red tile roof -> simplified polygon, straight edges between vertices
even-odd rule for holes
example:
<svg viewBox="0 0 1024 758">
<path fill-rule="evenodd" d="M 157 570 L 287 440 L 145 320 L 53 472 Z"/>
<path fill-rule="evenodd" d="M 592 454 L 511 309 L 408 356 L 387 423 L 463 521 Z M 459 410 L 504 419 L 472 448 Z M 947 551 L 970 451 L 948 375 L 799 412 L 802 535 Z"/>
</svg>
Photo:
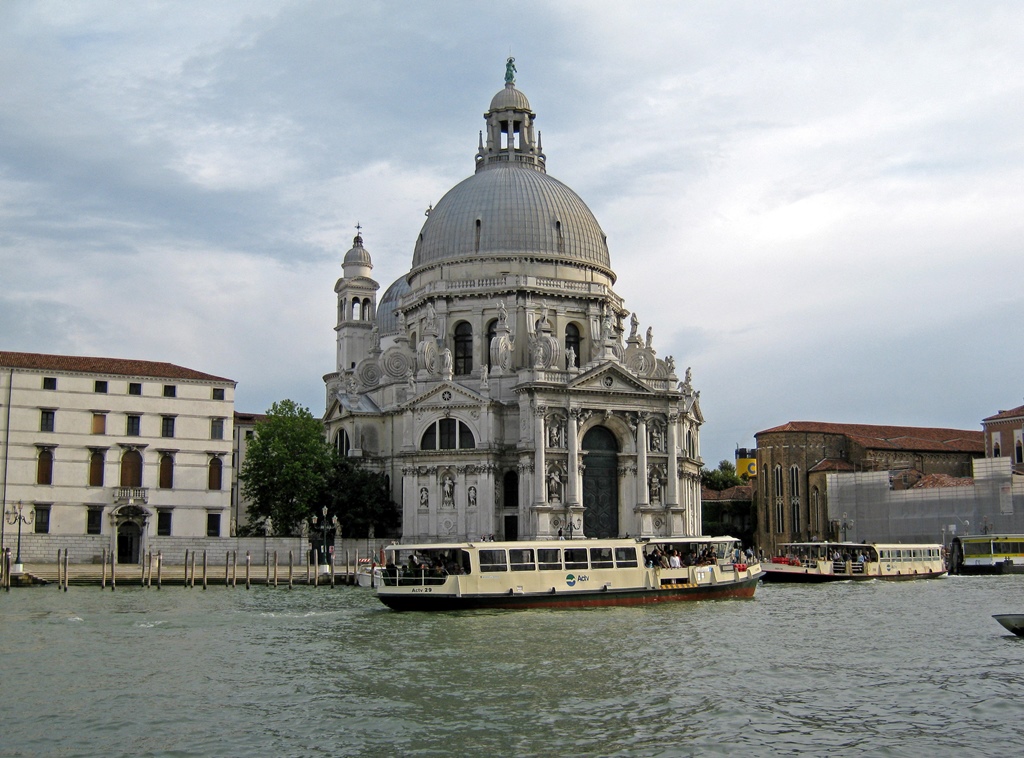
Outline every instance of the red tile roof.
<svg viewBox="0 0 1024 758">
<path fill-rule="evenodd" d="M 810 469 L 808 473 L 825 471 L 848 472 L 852 472 L 857 470 L 856 465 L 841 459 L 827 458 L 820 461 Z"/>
<path fill-rule="evenodd" d="M 751 501 L 753 494 L 753 485 L 737 485 L 721 491 L 712 490 L 702 487 L 701 494 L 702 501 Z"/>
<path fill-rule="evenodd" d="M 39 370 L 170 379 L 213 381 L 235 384 L 232 380 L 164 362 L 114 358 L 56 355 L 0 351 L 0 367 Z"/>
<path fill-rule="evenodd" d="M 954 487 L 965 487 L 974 485 L 974 479 L 970 477 L 954 477 L 948 474 L 934 473 L 923 476 L 919 481 L 912 485 L 911 489 L 937 488 Z"/>
<path fill-rule="evenodd" d="M 266 419 L 266 414 L 247 413 L 235 411 L 234 414 L 234 418 L 237 425 L 239 423 L 244 424 L 256 424 Z"/>
<path fill-rule="evenodd" d="M 843 435 L 868 449 L 909 450 L 916 451 L 984 453 L 984 432 L 941 428 L 931 428 L 819 422 L 795 421 L 755 433 L 755 439 L 762 434 L 790 432 Z"/>
<path fill-rule="evenodd" d="M 1019 418 L 1024 417 L 1024 405 L 1008 410 L 1002 410 L 992 416 L 983 419 L 984 422 Z"/>
</svg>

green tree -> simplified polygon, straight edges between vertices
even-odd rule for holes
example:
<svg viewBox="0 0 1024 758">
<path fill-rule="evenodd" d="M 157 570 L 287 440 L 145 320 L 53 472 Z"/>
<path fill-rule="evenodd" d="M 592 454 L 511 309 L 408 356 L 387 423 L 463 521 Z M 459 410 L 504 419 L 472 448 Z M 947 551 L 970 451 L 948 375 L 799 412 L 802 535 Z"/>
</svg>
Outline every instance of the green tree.
<svg viewBox="0 0 1024 758">
<path fill-rule="evenodd" d="M 310 411 L 290 399 L 272 405 L 264 420 L 256 424 L 253 437 L 248 444 L 240 475 L 243 493 L 251 502 L 249 510 L 251 520 L 264 525 L 269 518 L 275 535 L 293 535 L 299 533 L 303 521 L 307 521 L 326 504 L 336 456 L 333 449 L 326 441 L 322 424 Z"/>
<path fill-rule="evenodd" d="M 334 460 L 328 489 L 329 511 L 338 515 L 343 537 L 368 537 L 371 525 L 376 537 L 393 536 L 400 521 L 399 507 L 391 500 L 384 474 L 365 470 L 351 459 L 337 454 Z"/>
<path fill-rule="evenodd" d="M 722 491 L 734 486 L 742 485 L 746 482 L 736 474 L 735 464 L 727 460 L 721 460 L 717 469 L 711 470 L 705 468 L 701 470 L 701 479 L 702 485 L 708 489 L 718 491 Z"/>
</svg>

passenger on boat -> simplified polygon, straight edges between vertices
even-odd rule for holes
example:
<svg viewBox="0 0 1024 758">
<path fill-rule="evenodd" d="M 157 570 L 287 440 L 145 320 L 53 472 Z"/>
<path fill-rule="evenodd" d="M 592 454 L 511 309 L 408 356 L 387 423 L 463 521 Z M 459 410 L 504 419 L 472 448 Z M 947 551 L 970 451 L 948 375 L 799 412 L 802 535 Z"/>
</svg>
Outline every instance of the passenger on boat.
<svg viewBox="0 0 1024 758">
<path fill-rule="evenodd" d="M 680 555 L 678 551 L 674 550 L 671 553 L 669 560 L 669 568 L 681 568 L 682 566 Z"/>
</svg>

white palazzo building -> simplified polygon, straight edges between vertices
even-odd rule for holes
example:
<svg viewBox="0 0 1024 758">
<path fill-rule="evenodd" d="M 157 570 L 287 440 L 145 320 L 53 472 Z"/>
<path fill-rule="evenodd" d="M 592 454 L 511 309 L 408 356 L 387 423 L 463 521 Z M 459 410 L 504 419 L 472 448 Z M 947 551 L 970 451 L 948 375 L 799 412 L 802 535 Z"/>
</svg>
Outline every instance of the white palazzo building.
<svg viewBox="0 0 1024 758">
<path fill-rule="evenodd" d="M 491 99 L 475 158 L 475 173 L 454 187 L 431 209 L 414 246 L 411 269 L 378 297 L 379 284 L 371 278 L 372 260 L 359 235 L 345 256 L 337 285 L 337 366 L 326 378 L 326 429 L 338 448 L 387 475 L 393 498 L 402 505 L 404 541 L 466 540 L 493 535 L 497 539 L 689 535 L 701 533 L 699 428 L 703 420 L 688 369 L 680 383 L 672 357 L 658 358 L 650 329 L 640 334 L 640 324 L 612 288 L 616 280 L 604 232 L 578 194 L 548 174 L 535 115 L 526 96 L 515 87 L 511 58 L 504 87 Z"/>
</svg>

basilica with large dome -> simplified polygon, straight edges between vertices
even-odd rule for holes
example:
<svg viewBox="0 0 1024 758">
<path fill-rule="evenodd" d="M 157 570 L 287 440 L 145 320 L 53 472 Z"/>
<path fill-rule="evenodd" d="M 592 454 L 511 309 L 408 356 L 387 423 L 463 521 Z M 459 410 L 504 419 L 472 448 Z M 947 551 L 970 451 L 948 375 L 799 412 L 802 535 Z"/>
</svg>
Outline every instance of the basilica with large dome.
<svg viewBox="0 0 1024 758">
<path fill-rule="evenodd" d="M 475 173 L 448 191 L 429 212 L 413 247 L 411 268 L 378 298 L 371 256 L 359 234 L 342 262 L 343 276 L 337 281 L 336 368 L 326 376 L 325 428 L 338 450 L 385 474 L 394 500 L 401 504 L 403 541 L 422 541 L 700 535 L 699 428 L 703 420 L 688 368 L 680 382 L 672 356 L 657 357 L 650 326 L 645 331 L 617 294 L 607 238 L 593 213 L 574 191 L 549 175 L 532 104 L 515 85 L 515 66 L 508 59 L 504 87 L 491 99 L 475 157 Z"/>
</svg>

